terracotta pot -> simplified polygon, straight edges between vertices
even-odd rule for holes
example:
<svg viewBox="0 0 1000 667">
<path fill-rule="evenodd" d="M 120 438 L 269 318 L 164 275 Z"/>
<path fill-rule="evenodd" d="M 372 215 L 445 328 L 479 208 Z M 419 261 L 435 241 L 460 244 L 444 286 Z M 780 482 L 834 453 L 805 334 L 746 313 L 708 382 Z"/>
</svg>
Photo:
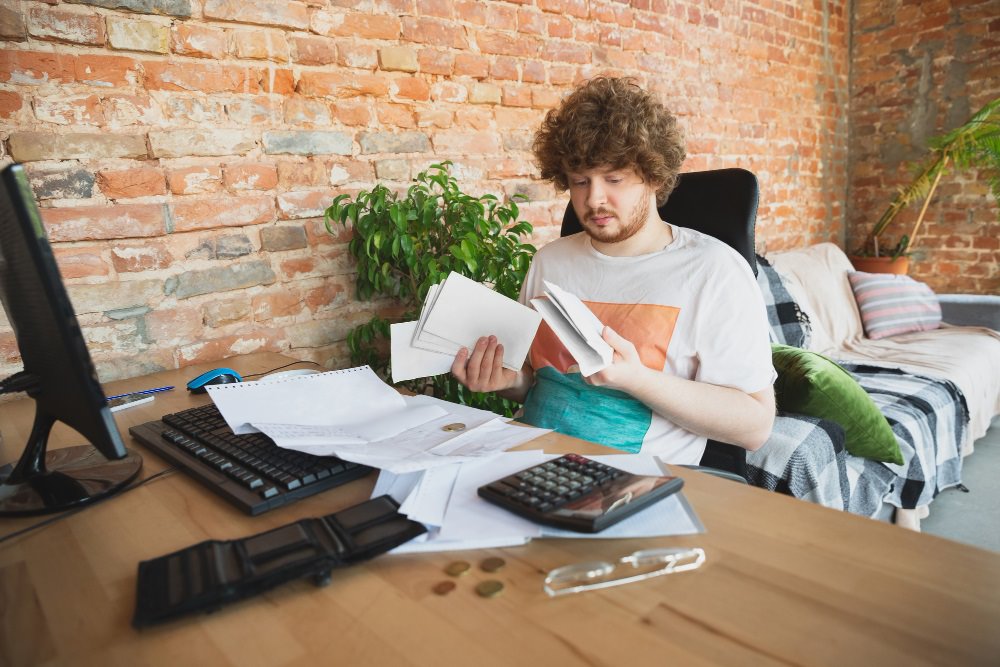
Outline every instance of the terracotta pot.
<svg viewBox="0 0 1000 667">
<path fill-rule="evenodd" d="M 907 274 L 909 266 L 909 257 L 905 256 L 901 256 L 895 259 L 885 256 L 878 257 L 856 256 L 851 256 L 850 260 L 854 266 L 855 270 L 868 273 L 886 273 L 890 274 L 903 275 Z"/>
</svg>

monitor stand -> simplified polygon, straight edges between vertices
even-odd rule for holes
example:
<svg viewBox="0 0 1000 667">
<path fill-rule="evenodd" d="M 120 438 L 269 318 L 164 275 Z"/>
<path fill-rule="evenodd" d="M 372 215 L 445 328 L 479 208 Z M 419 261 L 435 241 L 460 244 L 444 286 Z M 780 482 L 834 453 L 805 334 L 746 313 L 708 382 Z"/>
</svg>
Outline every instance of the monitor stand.
<svg viewBox="0 0 1000 667">
<path fill-rule="evenodd" d="M 50 513 L 82 506 L 114 493 L 121 489 L 137 475 L 142 465 L 141 455 L 129 449 L 124 459 L 108 460 L 94 447 L 87 445 L 47 450 L 48 437 L 55 419 L 36 410 L 35 420 L 25 450 L 17 464 L 7 464 L 0 468 L 0 517 Z"/>
</svg>

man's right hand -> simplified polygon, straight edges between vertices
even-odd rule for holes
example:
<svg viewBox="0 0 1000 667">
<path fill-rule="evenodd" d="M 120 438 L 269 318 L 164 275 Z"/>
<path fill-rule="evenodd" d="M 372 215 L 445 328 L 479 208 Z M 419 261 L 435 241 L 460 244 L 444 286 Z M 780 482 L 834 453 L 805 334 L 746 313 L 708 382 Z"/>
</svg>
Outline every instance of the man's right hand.
<svg viewBox="0 0 1000 667">
<path fill-rule="evenodd" d="M 500 392 L 504 397 L 522 402 L 530 385 L 530 373 L 527 368 L 517 372 L 503 367 L 503 346 L 498 342 L 496 336 L 492 336 L 479 338 L 471 353 L 466 347 L 458 351 L 450 371 L 459 382 L 474 392 Z"/>
</svg>

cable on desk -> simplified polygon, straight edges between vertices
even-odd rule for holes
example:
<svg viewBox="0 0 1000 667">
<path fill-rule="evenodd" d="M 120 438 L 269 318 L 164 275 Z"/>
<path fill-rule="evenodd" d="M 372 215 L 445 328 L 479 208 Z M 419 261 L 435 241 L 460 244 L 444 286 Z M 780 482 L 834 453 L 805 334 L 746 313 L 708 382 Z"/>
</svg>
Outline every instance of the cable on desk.
<svg viewBox="0 0 1000 667">
<path fill-rule="evenodd" d="M 244 374 L 243 377 L 246 378 L 255 377 L 268 374 L 297 364 L 313 364 L 311 365 L 322 367 L 322 364 L 313 361 L 303 360 L 299 360 L 268 370 L 251 374 Z"/>
<path fill-rule="evenodd" d="M 119 497 L 132 490 L 143 486 L 151 482 L 164 477 L 180 469 L 177 467 L 172 467 L 159 472 L 132 485 L 124 489 L 120 492 L 100 499 L 95 502 L 71 509 L 57 515 L 8 534 L 0 537 L 0 544 L 24 534 L 54 523 L 78 513 L 106 500 Z"/>
</svg>

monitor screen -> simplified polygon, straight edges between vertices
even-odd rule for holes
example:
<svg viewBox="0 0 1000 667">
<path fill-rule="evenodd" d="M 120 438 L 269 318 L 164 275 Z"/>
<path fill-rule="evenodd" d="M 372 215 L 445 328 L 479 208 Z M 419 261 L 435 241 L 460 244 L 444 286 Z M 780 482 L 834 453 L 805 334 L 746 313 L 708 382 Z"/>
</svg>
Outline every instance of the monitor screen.
<svg viewBox="0 0 1000 667">
<path fill-rule="evenodd" d="M 126 449 L 110 411 L 69 298 L 63 284 L 24 170 L 20 165 L 10 165 L 0 175 L 0 299 L 16 338 L 24 370 L 2 381 L 2 391 L 25 391 L 35 402 L 35 422 L 24 453 L 18 464 L 0 467 L 0 514 L 27 514 L 54 511 L 89 502 L 123 487 L 138 472 L 142 459 Z M 49 433 L 56 420 L 65 423 L 92 445 L 45 451 Z"/>
</svg>

